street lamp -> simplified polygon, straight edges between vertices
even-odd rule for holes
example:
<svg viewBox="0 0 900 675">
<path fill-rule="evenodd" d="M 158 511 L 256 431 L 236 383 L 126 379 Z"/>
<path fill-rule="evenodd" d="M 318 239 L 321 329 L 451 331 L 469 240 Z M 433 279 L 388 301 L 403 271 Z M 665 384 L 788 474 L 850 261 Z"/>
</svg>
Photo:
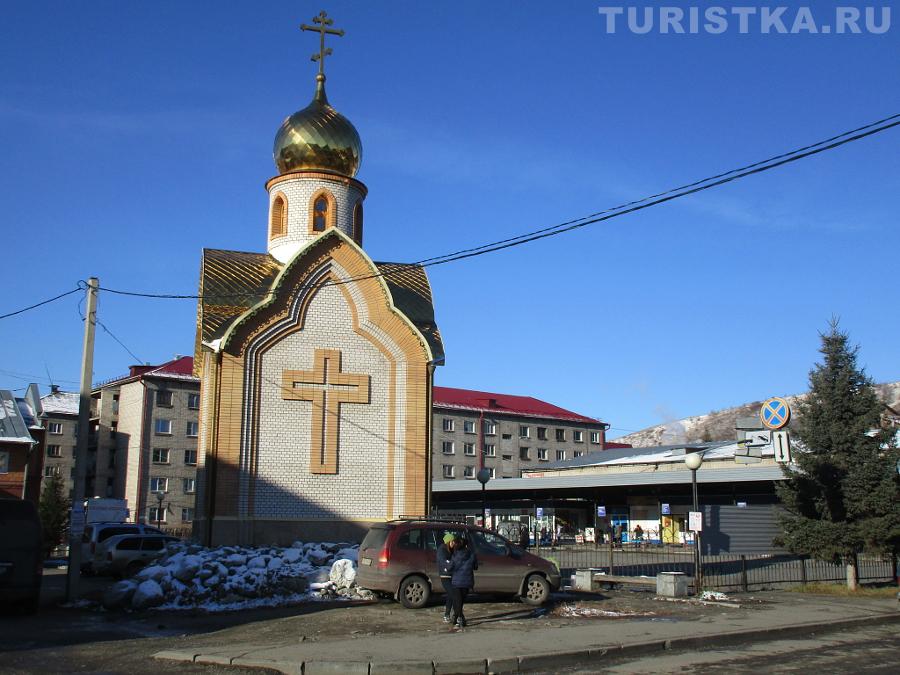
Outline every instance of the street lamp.
<svg viewBox="0 0 900 675">
<path fill-rule="evenodd" d="M 161 490 L 157 490 L 154 494 L 158 502 L 157 515 L 157 528 L 161 530 L 162 510 L 162 505 L 165 498 L 165 492 Z"/>
<path fill-rule="evenodd" d="M 686 466 L 692 471 L 692 482 L 693 512 L 699 512 L 699 505 L 697 479 L 697 470 L 701 467 L 703 460 L 702 455 L 697 452 L 686 454 L 684 461 Z M 699 540 L 700 534 L 700 530 L 693 531 L 694 549 L 695 591 L 698 594 L 702 583 L 702 571 L 700 563 L 700 545 Z"/>
<path fill-rule="evenodd" d="M 485 501 L 486 489 L 486 485 L 492 476 L 489 468 L 481 468 L 477 474 L 477 479 L 481 484 L 482 488 L 481 495 L 482 526 L 487 530 Z"/>
</svg>

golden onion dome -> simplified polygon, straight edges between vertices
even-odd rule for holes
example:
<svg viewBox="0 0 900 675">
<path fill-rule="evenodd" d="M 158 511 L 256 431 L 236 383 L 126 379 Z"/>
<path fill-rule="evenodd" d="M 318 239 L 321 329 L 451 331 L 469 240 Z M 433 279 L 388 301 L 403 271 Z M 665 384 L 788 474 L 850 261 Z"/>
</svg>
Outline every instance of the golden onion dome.
<svg viewBox="0 0 900 675">
<path fill-rule="evenodd" d="M 316 92 L 312 102 L 305 108 L 293 114 L 284 121 L 276 135 L 273 156 L 280 174 L 301 170 L 325 170 L 351 177 L 355 176 L 361 163 L 362 147 L 358 132 L 348 119 L 339 113 L 328 103 L 324 86 L 325 76 L 320 74 L 317 78 Z"/>
</svg>

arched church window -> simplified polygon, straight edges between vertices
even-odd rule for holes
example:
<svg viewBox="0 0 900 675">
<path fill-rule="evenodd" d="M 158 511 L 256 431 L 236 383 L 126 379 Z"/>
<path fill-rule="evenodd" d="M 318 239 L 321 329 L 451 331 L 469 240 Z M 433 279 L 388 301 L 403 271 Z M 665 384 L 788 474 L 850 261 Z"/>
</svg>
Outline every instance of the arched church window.
<svg viewBox="0 0 900 675">
<path fill-rule="evenodd" d="M 363 208 L 361 200 L 356 202 L 353 212 L 353 217 L 352 221 L 353 225 L 353 239 L 360 245 L 362 245 L 363 229 Z"/>
<path fill-rule="evenodd" d="M 270 238 L 274 238 L 284 236 L 287 232 L 287 204 L 283 195 L 278 194 L 273 201 L 271 211 L 270 234 Z"/>
<path fill-rule="evenodd" d="M 327 225 L 328 219 L 328 215 L 329 206 L 327 198 L 323 195 L 318 197 L 315 201 L 314 205 L 313 222 L 313 229 L 316 231 L 324 231 Z"/>
</svg>

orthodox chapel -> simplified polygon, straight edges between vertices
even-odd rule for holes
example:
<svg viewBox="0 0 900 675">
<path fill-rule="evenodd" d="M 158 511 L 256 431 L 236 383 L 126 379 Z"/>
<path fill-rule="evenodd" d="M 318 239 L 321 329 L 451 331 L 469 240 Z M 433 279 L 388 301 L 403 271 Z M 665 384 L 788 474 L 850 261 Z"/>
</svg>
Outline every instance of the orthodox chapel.
<svg viewBox="0 0 900 675">
<path fill-rule="evenodd" d="M 268 218 L 259 235 L 267 241 L 265 253 L 204 249 L 201 263 L 194 365 L 201 382 L 197 509 L 193 532 L 206 544 L 283 544 L 298 540 L 359 540 L 370 524 L 407 514 L 426 514 L 430 505 L 431 393 L 435 366 L 443 363 L 443 346 L 435 320 L 430 284 L 422 266 L 372 261 L 363 248 L 365 185 L 356 178 L 363 157 L 360 136 L 350 121 L 331 106 L 325 92 L 326 35 L 342 35 L 323 11 L 302 29 L 319 33 L 318 71 L 312 102 L 286 119 L 275 136 L 274 157 L 277 174 L 267 181 Z"/>
</svg>

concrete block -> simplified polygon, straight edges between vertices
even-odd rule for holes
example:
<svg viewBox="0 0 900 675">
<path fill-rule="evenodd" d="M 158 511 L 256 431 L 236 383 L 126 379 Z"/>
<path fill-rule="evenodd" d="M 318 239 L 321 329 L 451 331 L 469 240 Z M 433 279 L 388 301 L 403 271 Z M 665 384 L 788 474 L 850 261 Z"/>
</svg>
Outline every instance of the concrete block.
<svg viewBox="0 0 900 675">
<path fill-rule="evenodd" d="M 586 569 L 577 569 L 573 577 L 573 589 L 582 592 L 590 592 L 594 590 L 593 585 L 593 576 L 596 570 Z"/>
<path fill-rule="evenodd" d="M 485 659 L 468 659 L 470 660 L 446 661 L 434 662 L 434 671 L 435 675 L 463 675 L 478 674 L 485 675 L 487 671 L 487 663 Z"/>
<path fill-rule="evenodd" d="M 686 575 L 681 572 L 661 572 L 656 576 L 657 595 L 663 597 L 676 598 L 683 597 L 687 597 L 688 589 L 688 584 Z"/>
<path fill-rule="evenodd" d="M 536 671 L 552 671 L 564 666 L 569 666 L 588 662 L 591 658 L 591 650 L 586 649 L 574 651 L 549 653 L 525 656 L 519 656 L 519 672 Z"/>
<path fill-rule="evenodd" d="M 488 659 L 487 668 L 489 675 L 500 675 L 508 673 L 519 673 L 519 662 L 518 658 L 514 657 L 512 658 Z"/>
<path fill-rule="evenodd" d="M 306 661 L 304 664 L 304 675 L 368 675 L 369 671 L 369 662 L 327 661 Z"/>
<path fill-rule="evenodd" d="M 199 654 L 197 651 L 187 650 L 164 650 L 153 654 L 154 658 L 172 660 L 193 662 Z"/>
<path fill-rule="evenodd" d="M 369 675 L 433 675 L 434 670 L 433 663 L 429 661 L 384 662 L 372 661 L 370 665 Z"/>
<path fill-rule="evenodd" d="M 270 660 L 250 655 L 233 658 L 231 666 L 240 666 L 256 668 L 264 668 L 277 671 L 289 675 L 303 675 L 303 662 L 293 662 L 286 660 Z"/>
<path fill-rule="evenodd" d="M 231 665 L 233 659 L 243 655 L 243 652 L 231 653 L 218 653 L 200 654 L 195 658 L 195 662 L 198 663 L 222 665 Z"/>
</svg>

